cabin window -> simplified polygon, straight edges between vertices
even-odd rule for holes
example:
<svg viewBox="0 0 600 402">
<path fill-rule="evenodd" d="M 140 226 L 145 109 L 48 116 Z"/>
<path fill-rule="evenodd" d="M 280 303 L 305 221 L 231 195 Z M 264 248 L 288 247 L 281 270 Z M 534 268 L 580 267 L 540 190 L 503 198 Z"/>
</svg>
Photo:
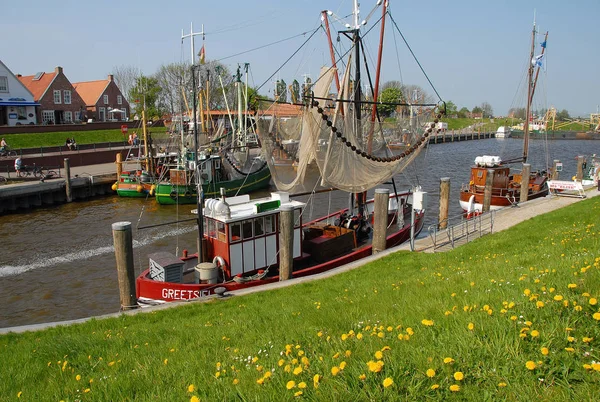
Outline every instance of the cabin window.
<svg viewBox="0 0 600 402">
<path fill-rule="evenodd" d="M 275 215 L 269 215 L 264 217 L 265 227 L 264 225 L 266 234 L 270 234 L 275 232 Z"/>
<path fill-rule="evenodd" d="M 477 173 L 477 177 L 480 178 L 484 177 L 483 176 L 483 170 L 479 170 Z"/>
<path fill-rule="evenodd" d="M 260 236 L 264 235 L 264 219 L 265 218 L 262 217 L 254 219 L 254 235 L 256 236 Z"/>
<path fill-rule="evenodd" d="M 294 227 L 296 228 L 300 227 L 300 221 L 301 213 L 301 209 L 294 209 Z"/>
<path fill-rule="evenodd" d="M 233 242 L 237 242 L 241 240 L 241 223 L 239 222 L 234 222 L 236 223 L 232 223 L 229 225 L 230 231 L 230 241 Z"/>
<path fill-rule="evenodd" d="M 211 219 L 209 219 L 208 222 L 208 236 L 212 238 L 217 238 L 216 228 L 215 221 Z"/>
<path fill-rule="evenodd" d="M 226 241 L 225 224 L 222 222 L 218 221 L 216 222 L 217 230 L 217 234 L 219 241 L 225 242 Z"/>
<path fill-rule="evenodd" d="M 253 237 L 253 220 L 246 220 L 242 222 L 242 226 L 243 240 L 249 239 Z"/>
</svg>

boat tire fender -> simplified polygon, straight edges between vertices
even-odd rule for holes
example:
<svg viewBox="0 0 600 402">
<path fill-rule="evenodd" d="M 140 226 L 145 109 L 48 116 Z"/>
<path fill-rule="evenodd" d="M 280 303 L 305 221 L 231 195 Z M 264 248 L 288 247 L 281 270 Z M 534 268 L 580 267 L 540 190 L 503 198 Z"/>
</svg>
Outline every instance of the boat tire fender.
<svg viewBox="0 0 600 402">
<path fill-rule="evenodd" d="M 189 198 L 190 197 L 193 195 L 191 193 L 188 189 L 185 193 L 185 197 Z"/>
<path fill-rule="evenodd" d="M 177 192 L 176 190 L 172 190 L 170 193 L 170 197 L 173 199 L 176 199 L 177 197 Z"/>
<path fill-rule="evenodd" d="M 215 256 L 212 261 L 217 267 L 218 268 L 222 270 L 224 278 L 226 278 L 230 277 L 230 273 L 226 263 L 224 259 L 220 256 Z"/>
</svg>

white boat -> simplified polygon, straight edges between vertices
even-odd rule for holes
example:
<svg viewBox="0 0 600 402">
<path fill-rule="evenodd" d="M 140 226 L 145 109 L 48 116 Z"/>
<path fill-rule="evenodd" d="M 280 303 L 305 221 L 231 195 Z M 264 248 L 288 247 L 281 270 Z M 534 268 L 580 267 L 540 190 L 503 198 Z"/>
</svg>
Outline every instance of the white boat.
<svg viewBox="0 0 600 402">
<path fill-rule="evenodd" d="M 497 129 L 495 137 L 498 138 L 510 138 L 512 130 L 511 129 L 509 126 L 501 126 Z"/>
</svg>

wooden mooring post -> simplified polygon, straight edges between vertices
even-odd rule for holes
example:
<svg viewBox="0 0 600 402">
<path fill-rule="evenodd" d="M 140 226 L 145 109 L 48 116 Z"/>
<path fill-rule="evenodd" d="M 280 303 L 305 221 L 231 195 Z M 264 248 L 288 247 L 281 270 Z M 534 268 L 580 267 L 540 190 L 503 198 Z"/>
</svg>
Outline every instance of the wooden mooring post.
<svg viewBox="0 0 600 402">
<path fill-rule="evenodd" d="M 124 221 L 113 223 L 112 226 L 113 238 L 117 268 L 120 296 L 121 310 L 127 310 L 137 308 L 137 303 L 135 285 L 135 278 L 133 252 L 132 237 L 132 231 L 131 222 Z"/>
<path fill-rule="evenodd" d="M 375 190 L 374 207 L 374 227 L 372 247 L 372 254 L 374 254 L 386 250 L 386 238 L 387 224 L 389 196 L 390 190 L 379 188 Z"/>
<path fill-rule="evenodd" d="M 279 268 L 279 280 L 283 281 L 291 279 L 293 266 L 293 251 L 294 229 L 294 210 L 292 206 L 282 206 L 280 210 L 280 244 L 279 261 L 280 259 Z"/>
<path fill-rule="evenodd" d="M 70 165 L 69 158 L 64 158 L 64 166 L 65 174 L 66 180 L 65 178 L 65 183 L 66 201 L 68 202 L 72 202 L 72 191 L 71 184 Z"/>
<path fill-rule="evenodd" d="M 553 168 L 551 180 L 558 180 L 559 178 L 559 174 L 558 167 L 560 163 L 560 160 L 556 160 L 556 158 L 553 162 Z"/>
<path fill-rule="evenodd" d="M 448 213 L 449 209 L 450 189 L 450 177 L 444 177 L 440 179 L 440 188 L 439 211 L 439 215 L 438 219 L 439 223 L 439 229 L 446 229 L 448 225 Z"/>
<path fill-rule="evenodd" d="M 117 181 L 120 181 L 120 179 L 122 172 L 123 168 L 122 167 L 122 155 L 120 152 L 116 154 L 116 163 Z"/>
<path fill-rule="evenodd" d="M 577 158 L 577 166 L 576 181 L 581 182 L 583 178 L 583 163 L 585 159 L 585 157 L 580 155 Z"/>
<path fill-rule="evenodd" d="M 521 183 L 520 196 L 520 202 L 524 202 L 528 200 L 529 182 L 530 175 L 531 169 L 531 165 L 526 163 L 523 164 L 522 173 Z"/>
<path fill-rule="evenodd" d="M 492 194 L 493 180 L 494 170 L 492 169 L 488 169 L 487 171 L 484 192 L 484 197 L 482 209 L 482 212 L 488 212 L 490 209 Z"/>
</svg>

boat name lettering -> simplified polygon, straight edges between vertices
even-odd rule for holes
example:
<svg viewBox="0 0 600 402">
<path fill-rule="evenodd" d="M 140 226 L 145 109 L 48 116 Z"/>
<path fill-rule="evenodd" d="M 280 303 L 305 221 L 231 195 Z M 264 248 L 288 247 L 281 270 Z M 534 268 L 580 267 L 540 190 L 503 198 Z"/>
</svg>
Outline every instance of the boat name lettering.
<svg viewBox="0 0 600 402">
<path fill-rule="evenodd" d="M 175 289 L 163 288 L 161 293 L 163 299 L 170 299 L 183 300 L 196 298 L 208 296 L 210 292 L 206 290 L 201 291 L 199 290 L 189 290 Z"/>
</svg>

